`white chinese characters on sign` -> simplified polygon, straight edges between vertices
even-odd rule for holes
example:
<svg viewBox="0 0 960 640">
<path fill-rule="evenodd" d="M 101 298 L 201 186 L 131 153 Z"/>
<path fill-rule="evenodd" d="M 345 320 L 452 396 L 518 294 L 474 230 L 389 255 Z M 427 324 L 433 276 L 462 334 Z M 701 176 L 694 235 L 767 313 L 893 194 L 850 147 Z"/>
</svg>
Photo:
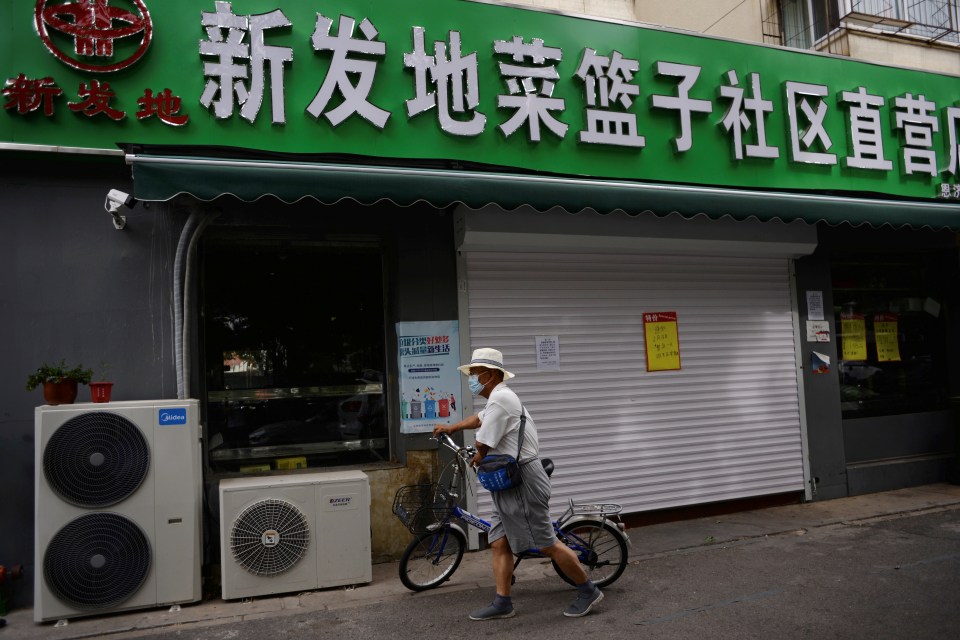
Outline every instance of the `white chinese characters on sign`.
<svg viewBox="0 0 960 640">
<path fill-rule="evenodd" d="M 829 94 L 826 86 L 789 81 L 785 83 L 786 91 L 789 133 L 791 144 L 791 159 L 795 162 L 829 165 L 838 163 L 835 154 L 826 153 L 833 144 L 824 126 L 824 121 L 827 111 L 827 106 L 823 97 Z M 805 120 L 806 128 L 801 130 L 800 114 Z M 822 148 L 822 151 L 812 151 L 816 148 Z"/>
<path fill-rule="evenodd" d="M 330 36 L 332 20 L 318 13 L 316 25 L 312 38 L 313 47 L 317 52 L 331 51 L 333 55 L 328 72 L 317 94 L 305 111 L 317 119 L 323 114 L 333 126 L 338 126 L 353 114 L 357 114 L 380 129 L 384 128 L 391 113 L 369 102 L 368 98 L 374 82 L 378 62 L 349 55 L 358 54 L 383 58 L 386 52 L 386 43 L 375 41 L 379 34 L 371 22 L 365 18 L 359 26 L 363 39 L 354 39 L 355 19 L 348 16 L 340 15 L 337 36 Z M 326 110 L 335 90 L 342 98 L 342 102 L 333 109 Z M 356 77 L 356 85 L 352 78 Z"/>
<path fill-rule="evenodd" d="M 681 130 L 681 135 L 674 139 L 675 151 L 680 152 L 685 152 L 692 148 L 691 113 L 711 113 L 713 108 L 710 101 L 690 98 L 689 93 L 701 72 L 701 67 L 689 65 L 658 61 L 656 66 L 658 75 L 664 75 L 680 77 L 677 88 L 678 96 L 653 95 L 651 101 L 653 107 L 679 111 Z"/>
<path fill-rule="evenodd" d="M 201 40 L 199 49 L 201 56 L 214 56 L 218 61 L 204 63 L 204 74 L 208 79 L 199 103 L 209 109 L 212 105 L 216 119 L 225 119 L 233 116 L 236 103 L 242 104 L 241 116 L 250 122 L 255 122 L 262 105 L 265 88 L 266 67 L 269 63 L 272 117 L 274 124 L 285 124 L 284 91 L 284 63 L 292 62 L 293 54 L 289 47 L 266 46 L 264 38 L 266 30 L 293 26 L 280 10 L 258 15 L 240 16 L 234 14 L 231 2 L 215 2 L 216 12 L 201 12 L 201 24 L 206 28 L 207 40 Z M 250 78 L 249 88 L 243 81 Z M 234 62 L 248 60 L 246 64 Z M 242 42 L 248 36 L 249 43 Z"/>
<path fill-rule="evenodd" d="M 515 64 L 499 62 L 500 76 L 506 80 L 509 95 L 497 95 L 498 107 L 514 109 L 514 115 L 499 127 L 506 138 L 512 135 L 526 122 L 528 126 L 529 139 L 534 142 L 540 142 L 540 123 L 561 139 L 565 136 L 568 125 L 556 119 L 551 112 L 565 110 L 565 99 L 551 97 L 559 75 L 553 62 L 561 62 L 562 52 L 559 48 L 547 47 L 542 39 L 534 38 L 527 44 L 518 35 L 507 41 L 499 40 L 494 42 L 494 54 L 510 55 Z M 533 65 L 520 65 L 528 58 Z"/>
<path fill-rule="evenodd" d="M 479 103 L 479 87 L 476 52 L 463 57 L 461 47 L 461 37 L 458 31 L 449 31 L 449 56 L 446 42 L 438 41 L 434 42 L 434 55 L 428 55 L 425 48 L 423 27 L 413 27 L 413 51 L 404 55 L 404 66 L 415 70 L 415 97 L 406 101 L 408 117 L 413 117 L 437 106 L 437 116 L 441 129 L 448 134 L 460 136 L 476 136 L 484 131 L 487 116 L 475 110 Z M 469 117 L 464 118 L 463 114 L 469 113 Z M 450 109 L 459 116 L 454 117 Z"/>
<path fill-rule="evenodd" d="M 846 166 L 863 169 L 880 170 L 892 170 L 892 162 L 884 158 L 883 142 L 880 119 L 880 108 L 884 103 L 884 99 L 879 96 L 867 94 L 865 87 L 860 86 L 857 92 L 842 92 L 840 98 L 841 102 L 850 104 L 849 139 L 853 154 L 845 158 Z"/>
<path fill-rule="evenodd" d="M 939 130 L 938 118 L 930 114 L 937 108 L 935 104 L 925 99 L 922 94 L 915 98 L 912 94 L 908 93 L 904 96 L 895 98 L 896 111 L 896 128 L 903 130 L 904 139 L 903 158 L 903 170 L 907 175 L 920 172 L 935 176 L 937 172 L 936 163 L 936 154 L 933 148 L 933 133 Z"/>
<path fill-rule="evenodd" d="M 595 49 L 585 48 L 575 75 L 585 83 L 587 102 L 587 130 L 580 132 L 580 142 L 592 144 L 603 144 L 643 148 L 646 139 L 637 133 L 636 114 L 628 112 L 639 92 L 639 87 L 630 83 L 639 67 L 639 61 L 625 58 L 615 50 L 610 57 L 597 55 Z M 623 111 L 615 111 L 618 102 Z"/>
<path fill-rule="evenodd" d="M 760 74 L 756 73 L 749 73 L 752 93 L 751 98 L 744 98 L 745 90 L 739 87 L 739 81 L 735 70 L 730 70 L 727 74 L 728 85 L 720 88 L 720 96 L 731 100 L 731 104 L 721 124 L 727 132 L 733 132 L 734 157 L 738 160 L 742 160 L 744 156 L 756 158 L 776 159 L 781 155 L 778 147 L 768 145 L 766 139 L 765 114 L 773 112 L 773 102 L 762 98 Z M 752 112 L 756 130 L 756 144 L 743 144 L 743 134 L 753 125 L 746 112 Z"/>
</svg>

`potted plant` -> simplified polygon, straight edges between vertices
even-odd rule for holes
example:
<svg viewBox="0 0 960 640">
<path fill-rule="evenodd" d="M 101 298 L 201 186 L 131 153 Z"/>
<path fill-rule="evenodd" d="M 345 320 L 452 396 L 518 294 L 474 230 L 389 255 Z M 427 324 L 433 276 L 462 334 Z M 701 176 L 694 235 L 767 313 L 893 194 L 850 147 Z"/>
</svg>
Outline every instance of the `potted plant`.
<svg viewBox="0 0 960 640">
<path fill-rule="evenodd" d="M 97 381 L 92 381 L 88 383 L 91 393 L 91 400 L 95 403 L 105 403 L 110 401 L 113 383 L 106 381 L 107 374 L 110 368 L 109 363 L 103 362 L 100 367 L 100 374 Z"/>
<path fill-rule="evenodd" d="M 33 373 L 28 377 L 26 388 L 29 392 L 42 385 L 45 400 L 48 405 L 72 404 L 76 400 L 78 383 L 86 384 L 90 382 L 93 374 L 92 370 L 84 368 L 82 364 L 72 367 L 68 366 L 64 359 L 58 365 L 51 365 L 44 363 Z"/>
</svg>

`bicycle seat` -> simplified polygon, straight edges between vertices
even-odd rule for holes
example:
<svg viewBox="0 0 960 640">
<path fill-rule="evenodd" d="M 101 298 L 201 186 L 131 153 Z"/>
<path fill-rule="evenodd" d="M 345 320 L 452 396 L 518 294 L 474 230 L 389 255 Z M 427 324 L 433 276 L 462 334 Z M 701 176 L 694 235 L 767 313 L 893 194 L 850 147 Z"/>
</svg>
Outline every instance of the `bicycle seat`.
<svg viewBox="0 0 960 640">
<path fill-rule="evenodd" d="M 542 458 L 541 461 L 543 467 L 549 477 L 551 476 L 554 470 L 555 466 L 552 460 L 548 458 Z"/>
</svg>

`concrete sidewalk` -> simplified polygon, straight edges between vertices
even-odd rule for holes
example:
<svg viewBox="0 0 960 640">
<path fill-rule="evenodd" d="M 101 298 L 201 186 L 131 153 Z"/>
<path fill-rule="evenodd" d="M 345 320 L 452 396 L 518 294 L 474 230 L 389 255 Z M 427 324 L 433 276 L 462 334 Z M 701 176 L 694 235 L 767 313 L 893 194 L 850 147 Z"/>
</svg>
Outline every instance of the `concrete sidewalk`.
<svg viewBox="0 0 960 640">
<path fill-rule="evenodd" d="M 340 609 L 401 599 L 428 598 L 437 593 L 493 587 L 489 551 L 467 553 L 452 580 L 436 590 L 413 594 L 400 584 L 397 562 L 374 565 L 372 583 L 349 588 L 334 588 L 284 596 L 231 601 L 216 599 L 180 606 L 179 610 L 151 609 L 71 620 L 64 627 L 49 623 L 35 624 L 30 609 L 15 610 L 6 616 L 7 626 L 0 630 L 0 637 L 29 639 L 37 638 L 62 640 L 120 634 L 139 635 L 166 627 L 204 626 L 239 622 L 243 620 Z M 631 564 L 646 558 L 757 537 L 789 534 L 821 527 L 887 517 L 896 517 L 948 508 L 960 508 L 960 485 L 937 484 L 920 487 L 821 502 L 785 506 L 647 526 L 628 530 L 631 540 Z M 520 564 L 517 573 L 518 582 L 556 576 L 548 561 L 527 560 Z M 32 588 L 32 579 L 28 576 L 21 588 Z"/>
</svg>

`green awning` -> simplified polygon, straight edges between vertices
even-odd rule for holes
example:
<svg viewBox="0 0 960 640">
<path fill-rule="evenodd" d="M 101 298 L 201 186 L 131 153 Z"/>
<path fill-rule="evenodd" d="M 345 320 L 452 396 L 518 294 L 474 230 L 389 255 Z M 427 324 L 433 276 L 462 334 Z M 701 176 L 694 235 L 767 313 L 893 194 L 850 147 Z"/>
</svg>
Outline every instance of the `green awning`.
<svg viewBox="0 0 960 640">
<path fill-rule="evenodd" d="M 600 213 L 619 211 L 636 214 L 648 211 L 663 215 L 675 212 L 688 217 L 701 214 L 714 218 L 799 220 L 837 224 L 960 229 L 960 203 L 881 199 L 825 194 L 741 190 L 699 186 L 660 184 L 575 177 L 462 170 L 278 161 L 244 160 L 128 154 L 127 163 L 132 165 L 135 198 L 145 201 L 168 201 L 183 193 L 205 202 L 229 195 L 250 202 L 270 195 L 288 203 L 310 198 L 329 205 L 347 198 L 366 205 L 386 200 L 403 207 L 424 201 L 440 208 L 459 203 L 476 209 L 492 203 L 509 210 L 526 205 L 542 211 L 558 206 L 570 212 L 594 210 Z"/>
</svg>

